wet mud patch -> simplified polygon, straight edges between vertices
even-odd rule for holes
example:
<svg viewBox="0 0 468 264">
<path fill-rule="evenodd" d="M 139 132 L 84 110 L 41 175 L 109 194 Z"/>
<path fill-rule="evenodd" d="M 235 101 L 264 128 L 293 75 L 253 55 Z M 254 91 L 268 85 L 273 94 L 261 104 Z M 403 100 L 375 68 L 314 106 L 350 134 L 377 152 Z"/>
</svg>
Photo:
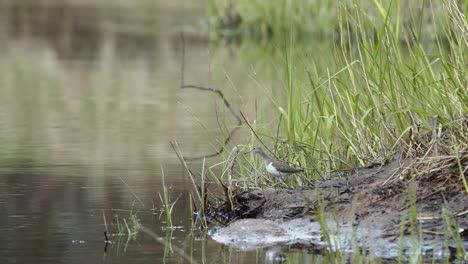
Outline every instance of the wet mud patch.
<svg viewBox="0 0 468 264">
<path fill-rule="evenodd" d="M 233 209 L 226 206 L 216 209 L 218 222 L 223 222 L 227 226 L 214 233 L 213 238 L 221 243 L 241 249 L 250 249 L 281 244 L 286 244 L 316 252 L 318 248 L 351 252 L 358 247 L 363 252 L 371 252 L 378 258 L 397 258 L 401 249 L 405 257 L 420 253 L 425 256 L 438 259 L 458 254 L 456 237 L 463 239 L 458 244 L 462 243 L 466 251 L 468 247 L 468 196 L 462 181 L 458 164 L 462 165 L 463 173 L 467 178 L 468 155 L 458 163 L 453 157 L 428 158 L 421 160 L 393 161 L 386 164 L 351 170 L 346 178 L 317 182 L 313 188 L 285 190 L 257 190 L 239 193 L 233 197 Z M 326 220 L 321 224 L 317 218 L 320 211 Z M 326 225 L 327 231 L 323 232 L 323 225 Z"/>
</svg>

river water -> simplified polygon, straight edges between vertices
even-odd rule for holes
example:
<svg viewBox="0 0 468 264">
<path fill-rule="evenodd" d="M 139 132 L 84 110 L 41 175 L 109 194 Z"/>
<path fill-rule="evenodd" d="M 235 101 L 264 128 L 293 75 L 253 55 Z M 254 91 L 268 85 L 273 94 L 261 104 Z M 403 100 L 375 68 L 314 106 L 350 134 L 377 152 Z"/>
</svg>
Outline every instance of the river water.
<svg viewBox="0 0 468 264">
<path fill-rule="evenodd" d="M 187 263 L 189 258 L 195 263 L 272 263 L 288 259 L 289 263 L 321 262 L 323 257 L 300 252 L 278 254 L 282 249 L 272 248 L 243 252 L 215 243 L 210 237 L 191 226 L 192 215 L 188 199 L 193 187 L 187 174 L 169 143 L 176 142 L 185 156 L 200 156 L 216 151 L 224 139 L 221 127 L 233 128 L 235 122 L 215 95 L 198 91 L 180 89 L 181 31 L 185 32 L 185 82 L 220 88 L 235 108 L 251 114 L 257 102 L 268 103 L 260 86 L 273 84 L 277 79 L 256 75 L 261 69 L 243 56 L 236 56 L 231 47 L 211 44 L 194 32 L 202 23 L 205 12 L 202 1 L 138 1 L 134 3 L 123 1 L 110 1 L 106 4 L 97 4 L 92 1 L 28 1 L 2 1 L 0 5 L 0 166 L 0 231 L 0 263 L 7 263 L 164 263 Z M 163 172 L 171 201 L 177 201 L 172 212 L 175 229 L 167 230 L 161 202 Z M 125 222 L 130 222 L 134 214 L 139 223 L 156 234 L 160 240 L 141 232 L 133 236 L 126 235 Z M 206 161 L 215 173 L 221 171 L 221 166 L 214 166 L 223 158 L 214 158 Z M 106 246 L 103 232 L 108 225 L 111 243 Z M 201 170 L 201 160 L 188 164 L 196 172 Z M 243 144 L 242 136 L 234 137 L 234 144 Z M 123 230 L 119 233 L 116 228 L 117 220 Z M 220 118 L 226 122 L 220 126 Z"/>
</svg>

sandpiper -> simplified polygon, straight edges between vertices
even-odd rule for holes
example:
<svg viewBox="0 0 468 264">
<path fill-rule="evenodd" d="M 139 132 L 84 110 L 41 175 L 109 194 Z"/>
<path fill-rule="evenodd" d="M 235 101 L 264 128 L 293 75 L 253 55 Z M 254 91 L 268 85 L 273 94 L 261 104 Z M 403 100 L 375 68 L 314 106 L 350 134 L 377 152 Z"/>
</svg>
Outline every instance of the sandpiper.
<svg viewBox="0 0 468 264">
<path fill-rule="evenodd" d="M 303 169 L 294 168 L 283 162 L 273 157 L 271 157 L 264 153 L 264 151 L 259 147 L 254 147 L 251 151 L 247 152 L 253 152 L 258 154 L 263 158 L 265 167 L 268 173 L 272 175 L 277 177 L 281 177 L 296 173 L 303 172 Z"/>
</svg>

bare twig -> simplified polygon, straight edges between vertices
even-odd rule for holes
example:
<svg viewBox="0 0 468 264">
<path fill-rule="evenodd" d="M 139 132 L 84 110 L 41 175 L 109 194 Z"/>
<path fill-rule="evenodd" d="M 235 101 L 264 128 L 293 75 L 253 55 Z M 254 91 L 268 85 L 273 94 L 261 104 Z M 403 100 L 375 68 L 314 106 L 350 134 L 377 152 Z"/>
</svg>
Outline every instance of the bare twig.
<svg viewBox="0 0 468 264">
<path fill-rule="evenodd" d="M 242 124 L 242 120 L 238 114 L 234 110 L 229 102 L 226 98 L 221 90 L 214 88 L 193 85 L 189 84 L 185 84 L 185 42 L 183 34 L 181 35 L 182 45 L 182 54 L 181 69 L 180 84 L 179 88 L 184 89 L 193 89 L 210 92 L 217 94 L 222 100 L 224 104 L 231 114 L 237 121 L 236 127 L 233 128 L 228 134 L 220 149 L 214 153 L 207 155 L 200 156 L 196 157 L 189 157 L 191 158 L 184 157 L 184 160 L 197 160 L 217 156 L 223 153 L 227 145 L 230 141 L 234 133 L 238 130 L 240 125 Z"/>
<path fill-rule="evenodd" d="M 254 134 L 257 139 L 261 144 L 263 146 L 271 153 L 274 153 L 270 151 L 268 147 L 260 138 L 256 132 L 250 124 L 242 112 L 240 112 L 241 115 L 244 121 L 248 126 L 253 134 Z"/>
<path fill-rule="evenodd" d="M 143 201 L 137 196 L 137 195 L 130 187 L 122 177 L 119 177 L 120 179 L 133 195 L 138 201 L 143 207 L 144 205 Z"/>
</svg>

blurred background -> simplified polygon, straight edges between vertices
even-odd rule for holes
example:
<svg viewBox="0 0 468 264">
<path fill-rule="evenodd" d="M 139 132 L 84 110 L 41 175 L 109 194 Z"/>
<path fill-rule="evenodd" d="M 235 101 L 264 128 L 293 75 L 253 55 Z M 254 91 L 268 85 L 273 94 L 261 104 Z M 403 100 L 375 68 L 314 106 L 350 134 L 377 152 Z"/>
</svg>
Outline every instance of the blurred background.
<svg viewBox="0 0 468 264">
<path fill-rule="evenodd" d="M 152 1 L 84 1 L 2 1 L 0 30 L 2 57 L 1 63 L 2 149 L 2 161 L 13 165 L 19 158 L 21 166 L 28 164 L 102 164 L 127 165 L 157 158 L 167 158 L 171 149 L 167 141 L 177 139 L 182 144 L 188 143 L 188 154 L 210 149 L 202 140 L 206 133 L 196 121 L 193 115 L 204 121 L 212 117 L 214 103 L 193 103 L 197 97 L 208 102 L 215 101 L 208 95 L 178 90 L 180 79 L 181 41 L 179 32 L 199 22 L 203 12 L 202 4 L 191 1 L 179 1 L 175 4 Z M 210 56 L 206 40 L 193 34 L 187 36 L 187 79 L 192 78 L 197 83 L 209 82 L 212 77 Z"/>
<path fill-rule="evenodd" d="M 52 263 L 61 262 L 76 263 L 82 260 L 100 261 L 104 255 L 108 261 L 127 263 L 140 259 L 151 259 L 156 262 L 163 257 L 164 247 L 145 236 L 132 239 L 130 243 L 126 238 L 111 238 L 115 243 L 107 255 L 103 254 L 104 242 L 104 217 L 109 225 L 116 219 L 131 218 L 131 208 L 143 224 L 165 236 L 164 219 L 160 214 L 161 169 L 166 173 L 166 181 L 172 201 L 180 198 L 174 210 L 175 224 L 185 228 L 173 234 L 178 244 L 187 239 L 191 213 L 189 209 L 187 192 L 192 186 L 169 142 L 177 142 L 185 156 L 198 156 L 216 151 L 224 139 L 218 118 L 224 115 L 224 106 L 215 95 L 192 90 L 179 90 L 182 52 L 181 32 L 185 32 L 185 76 L 187 83 L 223 89 L 235 107 L 242 103 L 239 94 L 232 86 L 249 82 L 242 75 L 249 69 L 239 65 L 228 46 L 210 46 L 207 39 L 196 32 L 206 13 L 203 1 L 115 1 L 1 0 L 0 6 L 0 207 L 3 213 L 0 217 L 0 263 Z M 191 164 L 200 171 L 200 161 Z M 199 245 L 213 242 L 199 240 Z M 238 87 L 242 90 L 249 91 L 248 87 Z"/>
</svg>

